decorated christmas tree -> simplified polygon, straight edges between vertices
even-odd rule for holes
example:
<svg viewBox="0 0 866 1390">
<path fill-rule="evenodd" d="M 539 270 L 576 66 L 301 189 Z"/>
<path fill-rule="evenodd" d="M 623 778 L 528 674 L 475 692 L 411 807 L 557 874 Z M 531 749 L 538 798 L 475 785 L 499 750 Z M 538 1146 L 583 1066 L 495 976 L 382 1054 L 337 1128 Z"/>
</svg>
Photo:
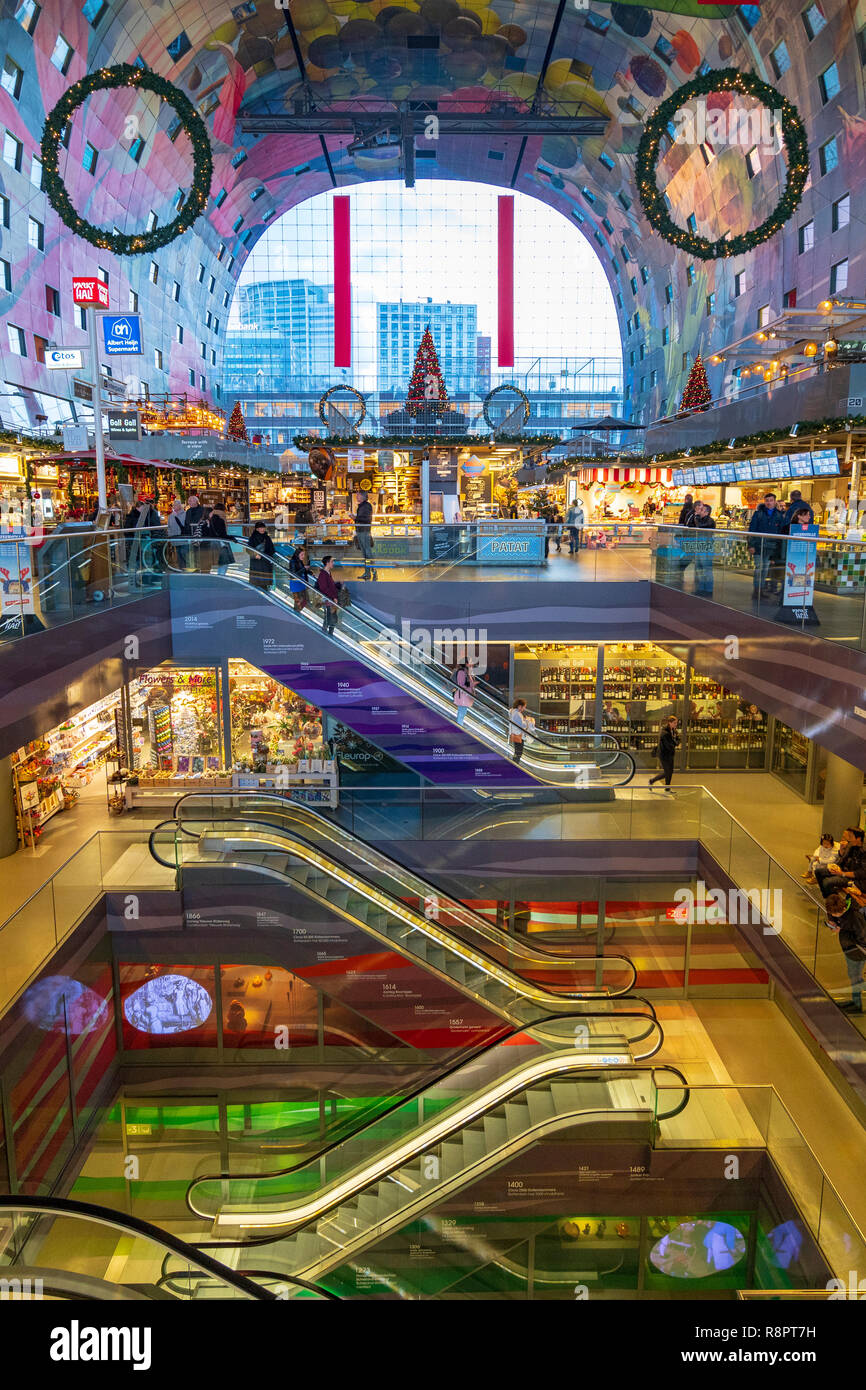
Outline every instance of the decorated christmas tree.
<svg viewBox="0 0 866 1390">
<path fill-rule="evenodd" d="M 248 440 L 247 432 L 243 415 L 239 401 L 236 401 L 232 410 L 229 420 L 226 433 L 229 439 L 247 442 Z"/>
<path fill-rule="evenodd" d="M 413 416 L 424 415 L 429 411 L 441 416 L 448 404 L 448 396 L 429 324 L 425 329 L 416 354 L 405 407 L 408 414 Z"/>
<path fill-rule="evenodd" d="M 680 409 L 684 411 L 701 410 L 706 409 L 712 398 L 708 380 L 701 356 L 697 354 L 690 371 L 687 383 L 682 396 Z"/>
</svg>

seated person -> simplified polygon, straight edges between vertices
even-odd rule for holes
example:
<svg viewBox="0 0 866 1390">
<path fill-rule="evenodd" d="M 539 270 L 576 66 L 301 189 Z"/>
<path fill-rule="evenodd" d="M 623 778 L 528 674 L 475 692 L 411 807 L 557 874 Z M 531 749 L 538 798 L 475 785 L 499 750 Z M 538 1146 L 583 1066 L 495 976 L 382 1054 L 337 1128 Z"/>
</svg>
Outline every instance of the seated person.
<svg viewBox="0 0 866 1390">
<path fill-rule="evenodd" d="M 838 852 L 834 838 L 831 833 L 823 833 L 821 837 L 820 843 L 811 855 L 807 854 L 808 868 L 802 876 L 807 882 L 816 883 L 815 870 L 819 867 L 828 867 L 838 863 Z"/>
<path fill-rule="evenodd" d="M 824 898 L 837 891 L 848 892 L 858 903 L 866 902 L 866 850 L 864 846 L 864 831 L 856 827 L 847 827 L 843 833 L 840 843 L 837 863 L 815 867 L 815 878 Z"/>
</svg>

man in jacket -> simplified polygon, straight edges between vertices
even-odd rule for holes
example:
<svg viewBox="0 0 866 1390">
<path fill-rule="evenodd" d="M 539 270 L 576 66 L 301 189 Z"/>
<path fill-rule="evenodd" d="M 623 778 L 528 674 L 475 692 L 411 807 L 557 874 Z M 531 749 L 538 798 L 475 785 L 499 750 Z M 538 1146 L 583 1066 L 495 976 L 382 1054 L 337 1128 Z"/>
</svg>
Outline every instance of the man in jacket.
<svg viewBox="0 0 866 1390">
<path fill-rule="evenodd" d="M 324 555 L 322 562 L 322 566 L 317 577 L 315 587 L 322 596 L 324 603 L 324 631 L 328 634 L 332 634 L 336 624 L 338 610 L 339 586 L 332 576 L 332 571 L 334 559 L 333 555 Z"/>
<path fill-rule="evenodd" d="M 575 500 L 568 509 L 566 516 L 566 524 L 569 534 L 569 554 L 573 555 L 581 549 L 582 530 L 585 525 L 585 514 L 582 504 L 579 500 Z"/>
<path fill-rule="evenodd" d="M 680 527 L 688 524 L 688 520 L 694 511 L 694 502 L 692 493 L 686 493 L 677 523 Z"/>
<path fill-rule="evenodd" d="M 373 542 L 371 532 L 371 526 L 373 518 L 373 508 L 367 496 L 363 495 L 357 507 L 355 514 L 355 539 L 364 557 L 365 563 L 363 578 L 365 580 L 378 578 L 376 572 L 372 565 Z"/>
<path fill-rule="evenodd" d="M 673 774 L 676 751 L 680 741 L 677 730 L 678 726 L 678 720 L 676 716 L 669 716 L 661 732 L 656 752 L 662 771 L 651 778 L 649 782 L 650 787 L 663 778 L 665 782 L 664 790 L 672 795 L 670 783 Z"/>
<path fill-rule="evenodd" d="M 815 872 L 816 881 L 825 899 L 835 892 L 851 892 L 857 899 L 866 898 L 866 850 L 864 846 L 864 831 L 857 827 L 847 827 L 841 837 L 837 863 L 827 866 L 817 866 Z"/>
<path fill-rule="evenodd" d="M 695 593 L 710 597 L 713 592 L 713 538 L 706 533 L 716 530 L 716 524 L 711 514 L 711 509 L 707 503 L 700 501 L 695 502 L 693 511 L 684 523 L 686 527 L 697 532 L 696 536 L 688 538 L 689 547 L 692 551 L 695 567 Z"/>
<path fill-rule="evenodd" d="M 866 958 L 866 919 L 861 908 L 854 903 L 849 895 L 843 892 L 836 892 L 829 896 L 826 903 L 827 913 L 827 923 L 831 930 L 838 933 L 840 948 L 844 956 L 851 986 L 852 1001 L 840 1005 L 844 1011 L 855 1014 L 862 1014 L 862 986 L 864 962 Z"/>
<path fill-rule="evenodd" d="M 749 549 L 754 558 L 755 568 L 752 596 L 754 600 L 760 600 L 765 581 L 769 592 L 779 592 L 781 587 L 780 578 L 780 567 L 782 560 L 782 542 L 771 537 L 778 537 L 783 533 L 785 524 L 784 513 L 778 508 L 776 494 L 766 493 L 763 502 L 756 507 L 749 525 L 749 534 L 756 539 L 749 542 Z"/>
<path fill-rule="evenodd" d="M 803 509 L 808 510 L 809 516 L 809 525 L 813 524 L 814 520 L 814 513 L 809 503 L 802 500 L 802 495 L 800 489 L 795 489 L 791 493 L 784 517 L 784 523 L 786 531 L 788 531 L 794 518 L 799 511 Z"/>
</svg>

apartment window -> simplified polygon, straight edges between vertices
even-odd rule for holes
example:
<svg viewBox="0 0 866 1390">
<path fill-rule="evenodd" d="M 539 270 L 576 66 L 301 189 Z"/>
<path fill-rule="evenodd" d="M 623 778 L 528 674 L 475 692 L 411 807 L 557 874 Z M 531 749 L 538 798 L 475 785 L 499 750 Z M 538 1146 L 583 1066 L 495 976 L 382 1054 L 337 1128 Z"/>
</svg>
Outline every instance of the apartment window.
<svg viewBox="0 0 866 1390">
<path fill-rule="evenodd" d="M 218 249 L 217 254 L 217 259 L 221 262 L 225 253 L 226 249 L 225 243 L 221 242 Z"/>
<path fill-rule="evenodd" d="M 653 388 L 657 385 L 657 370 L 653 369 L 650 374 L 650 387 Z"/>
<path fill-rule="evenodd" d="M 173 281 L 172 297 L 175 302 L 179 302 L 181 293 L 181 284 L 177 281 Z"/>
<path fill-rule="evenodd" d="M 670 332 L 669 327 L 665 326 L 662 331 L 662 345 L 665 346 L 669 344 L 670 340 Z"/>
<path fill-rule="evenodd" d="M 682 370 L 687 370 L 690 364 L 689 361 L 689 355 L 687 351 L 682 354 L 682 359 L 681 364 Z"/>
<path fill-rule="evenodd" d="M 216 362 L 217 358 L 216 356 L 216 352 L 213 348 L 210 355 L 211 365 L 216 367 Z"/>
<path fill-rule="evenodd" d="M 200 374 L 199 377 L 199 387 L 201 391 L 206 391 L 206 378 Z"/>
<path fill-rule="evenodd" d="M 225 291 L 223 297 L 223 307 L 228 308 L 230 300 L 229 291 Z"/>
<path fill-rule="evenodd" d="M 734 296 L 739 297 L 744 293 L 745 287 L 745 271 L 740 271 L 734 275 Z"/>
<path fill-rule="evenodd" d="M 211 275 L 209 278 L 208 290 L 209 294 L 213 294 L 215 288 L 216 282 L 215 276 Z"/>
<path fill-rule="evenodd" d="M 81 11 L 93 29 L 97 27 L 108 11 L 109 7 L 107 0 L 86 0 Z"/>
<path fill-rule="evenodd" d="M 23 80 L 24 70 L 7 55 L 4 62 L 2 73 L 0 77 L 0 86 L 17 101 L 19 99 Z"/>
<path fill-rule="evenodd" d="M 830 281 L 830 291 L 832 295 L 846 289 L 848 285 L 848 259 L 844 259 L 834 264 L 831 268 Z"/>
<path fill-rule="evenodd" d="M 33 0 L 22 0 L 15 13 L 15 18 L 30 36 L 34 33 L 41 11 L 41 6 Z"/>
<path fill-rule="evenodd" d="M 78 327 L 86 331 L 88 326 L 87 315 L 87 310 L 85 306 L 75 305 L 75 317 Z"/>
<path fill-rule="evenodd" d="M 640 392 L 641 394 L 645 393 L 646 389 L 646 376 L 641 376 L 640 381 Z"/>
<path fill-rule="evenodd" d="M 780 79 L 789 69 L 791 65 L 790 56 L 785 42 L 781 41 L 771 52 L 770 57 L 771 62 L 776 79 Z"/>
<path fill-rule="evenodd" d="M 232 225 L 232 232 L 237 233 L 240 229 L 243 224 L 244 220 L 243 216 L 239 216 Z"/>
<path fill-rule="evenodd" d="M 94 146 L 88 142 L 85 146 L 82 161 L 82 165 L 85 171 L 92 175 L 95 174 L 98 158 L 98 152 Z"/>
<path fill-rule="evenodd" d="M 98 276 L 102 283 L 107 287 L 109 284 L 109 273 L 107 269 L 103 267 L 98 267 Z"/>
<path fill-rule="evenodd" d="M 155 348 L 153 351 L 154 364 L 157 369 L 162 370 L 163 368 L 163 355 L 160 349 Z"/>
<path fill-rule="evenodd" d="M 822 101 L 825 105 L 837 95 L 841 89 L 841 84 L 837 66 L 834 61 L 818 78 Z"/>
<path fill-rule="evenodd" d="M 640 343 L 639 348 L 639 360 L 643 361 L 645 357 L 645 345 Z"/>
<path fill-rule="evenodd" d="M 213 317 L 211 311 L 207 311 L 206 316 L 206 327 L 211 329 Z"/>
<path fill-rule="evenodd" d="M 63 127 L 60 142 L 64 149 L 69 149 L 71 139 L 72 127 L 72 122 L 70 118 Z"/>
<path fill-rule="evenodd" d="M 794 309 L 797 305 L 797 292 L 796 287 L 785 292 L 783 298 L 783 305 L 784 309 Z"/>
<path fill-rule="evenodd" d="M 30 217 L 28 219 L 28 239 L 29 245 L 40 251 L 44 251 L 44 225 L 37 219 Z"/>
<path fill-rule="evenodd" d="M 2 283 L 2 288 L 7 291 L 11 291 L 12 286 L 11 263 L 4 259 L 0 259 L 0 283 Z"/>
<path fill-rule="evenodd" d="M 201 340 L 200 345 L 200 356 L 206 359 L 207 353 L 207 346 L 205 342 Z"/>
<path fill-rule="evenodd" d="M 835 169 L 838 165 L 838 149 L 837 138 L 834 136 L 820 147 L 819 152 L 819 164 L 821 175 L 823 176 Z"/>
<path fill-rule="evenodd" d="M 834 232 L 849 224 L 850 220 L 850 194 L 846 194 L 832 204 L 832 229 Z"/>
<path fill-rule="evenodd" d="M 48 340 L 38 335 L 34 334 L 34 352 L 36 361 L 41 364 L 45 364 L 45 355 L 48 344 Z"/>
<path fill-rule="evenodd" d="M 768 303 L 767 305 L 760 306 L 757 312 L 757 326 L 760 330 L 768 324 L 770 316 L 770 307 Z"/>
<path fill-rule="evenodd" d="M 188 369 L 188 383 L 191 387 L 195 387 L 195 373 L 193 369 Z"/>
<path fill-rule="evenodd" d="M 146 143 L 142 137 L 137 137 L 130 143 L 129 154 L 133 161 L 137 164 L 139 163 Z"/>
<path fill-rule="evenodd" d="M 23 165 L 23 144 L 8 131 L 4 133 L 3 146 L 3 160 L 11 167 L 20 172 Z"/>
<path fill-rule="evenodd" d="M 694 264 L 689 264 L 686 269 L 687 282 L 689 286 L 694 285 L 696 278 L 696 272 Z"/>
<path fill-rule="evenodd" d="M 808 6 L 802 13 L 802 20 L 808 39 L 812 40 L 823 30 L 827 22 L 822 7 L 818 2 Z"/>
<path fill-rule="evenodd" d="M 218 334 L 220 330 L 220 320 L 215 318 L 214 323 L 213 330 L 215 334 Z"/>
<path fill-rule="evenodd" d="M 673 288 L 671 284 L 667 284 L 664 291 L 665 299 L 668 304 L 671 304 L 673 300 Z"/>
<path fill-rule="evenodd" d="M 205 267 L 203 263 L 199 263 L 198 267 L 197 276 L 197 283 L 202 283 L 206 272 Z"/>
<path fill-rule="evenodd" d="M 757 147 L 754 147 L 746 153 L 746 166 L 750 178 L 754 178 L 761 170 L 760 155 Z"/>
<path fill-rule="evenodd" d="M 649 272 L 647 266 L 642 266 L 640 269 L 641 280 L 643 284 L 647 284 L 649 279 Z"/>
<path fill-rule="evenodd" d="M 43 189 L 43 165 L 41 160 L 34 156 L 31 163 L 30 174 L 30 181 L 32 185 L 41 190 Z"/>
<path fill-rule="evenodd" d="M 250 200 L 253 202 L 257 201 L 267 191 L 263 185 L 260 185 L 254 189 L 250 195 Z"/>
<path fill-rule="evenodd" d="M 800 255 L 814 248 L 814 221 L 810 221 L 800 226 L 798 236 L 798 247 Z"/>
<path fill-rule="evenodd" d="M 7 324 L 7 329 L 9 348 L 13 354 L 22 358 L 27 356 L 25 336 L 23 329 L 12 324 Z"/>
<path fill-rule="evenodd" d="M 58 290 L 50 286 L 46 285 L 45 290 L 46 310 L 53 315 L 59 317 L 61 312 L 60 303 L 60 295 Z"/>
<path fill-rule="evenodd" d="M 158 218 L 155 211 L 151 210 L 148 215 L 146 225 L 147 232 L 151 232 L 155 230 L 158 224 Z"/>
<path fill-rule="evenodd" d="M 637 281 L 636 277 L 630 277 L 630 287 L 633 295 L 637 295 Z"/>
<path fill-rule="evenodd" d="M 176 324 L 175 331 L 175 339 L 179 344 L 183 344 L 184 334 L 183 326 L 180 324 Z"/>
<path fill-rule="evenodd" d="M 221 189 L 214 199 L 215 207 L 220 208 L 227 198 L 227 192 L 225 188 L 221 188 Z"/>
<path fill-rule="evenodd" d="M 139 297 L 137 292 L 130 290 L 128 294 L 128 311 L 132 313 L 138 311 L 139 305 Z"/>
<path fill-rule="evenodd" d="M 51 56 L 51 61 L 57 70 L 65 75 L 68 71 L 74 51 L 72 47 L 60 32 L 56 40 Z"/>
<path fill-rule="evenodd" d="M 155 285 L 158 283 L 159 275 L 159 267 L 157 262 L 153 261 L 150 263 L 149 276 L 150 282 Z"/>
<path fill-rule="evenodd" d="M 714 314 L 716 305 L 716 296 L 715 292 L 711 292 L 706 297 L 706 315 L 709 316 Z"/>
<path fill-rule="evenodd" d="M 687 226 L 692 233 L 696 233 L 697 229 L 696 216 L 694 213 L 689 213 L 687 220 Z"/>
<path fill-rule="evenodd" d="M 230 274 L 233 269 L 235 262 L 235 258 L 233 254 L 229 259 L 227 266 L 227 270 Z"/>
</svg>

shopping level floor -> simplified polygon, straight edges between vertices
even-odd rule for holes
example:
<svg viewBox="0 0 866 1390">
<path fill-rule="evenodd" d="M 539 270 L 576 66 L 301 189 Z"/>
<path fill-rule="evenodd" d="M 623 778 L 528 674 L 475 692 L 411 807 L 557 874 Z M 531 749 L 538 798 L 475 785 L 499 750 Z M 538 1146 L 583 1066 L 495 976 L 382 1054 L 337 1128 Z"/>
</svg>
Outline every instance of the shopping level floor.
<svg viewBox="0 0 866 1390">
<path fill-rule="evenodd" d="M 657 1011 L 665 1030 L 665 1046 L 654 1061 L 674 1065 L 684 1073 L 692 1089 L 689 1105 L 676 1119 L 663 1124 L 659 1144 L 666 1147 L 709 1147 L 718 1153 L 720 1182 L 731 1175 L 727 1155 L 731 1147 L 760 1145 L 763 1136 L 751 1117 L 764 1110 L 755 1092 L 736 1089 L 773 1086 L 807 1144 L 861 1231 L 866 1231 L 866 1191 L 861 1179 L 865 1141 L 861 1127 L 776 1005 L 766 1000 L 711 1000 L 660 1004 Z M 210 1227 L 183 1210 L 179 1200 L 166 1205 L 166 1195 L 197 1174 L 219 1166 L 219 1151 L 203 1149 L 200 1141 L 185 1146 L 174 1137 L 172 1143 L 141 1156 L 138 1215 L 147 1216 L 177 1235 L 192 1241 L 211 1238 Z M 127 1158 L 120 1145 L 95 1144 L 85 1163 L 74 1194 L 129 1210 L 128 1189 L 121 1181 Z M 775 1152 L 794 1196 L 807 1212 L 817 1213 L 813 1167 L 802 1149 L 788 1141 Z M 77 1252 L 78 1265 L 85 1273 L 102 1274 L 106 1266 L 106 1247 L 103 1243 Z M 827 1229 L 826 1240 L 837 1267 L 845 1252 L 842 1231 Z M 276 1164 L 248 1162 L 244 1169 L 261 1172 Z M 154 1209 L 147 1211 L 147 1192 L 153 1193 Z M 773 1136 L 784 1129 L 774 1117 Z"/>
</svg>

